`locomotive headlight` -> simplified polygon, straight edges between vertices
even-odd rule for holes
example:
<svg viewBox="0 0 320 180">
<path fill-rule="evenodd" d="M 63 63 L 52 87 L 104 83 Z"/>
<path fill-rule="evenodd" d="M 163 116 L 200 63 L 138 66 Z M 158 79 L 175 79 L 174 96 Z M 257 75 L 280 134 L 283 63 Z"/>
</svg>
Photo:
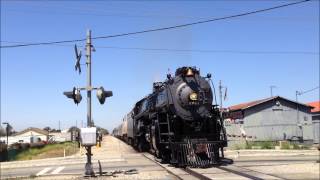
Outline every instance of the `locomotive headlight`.
<svg viewBox="0 0 320 180">
<path fill-rule="evenodd" d="M 197 93 L 194 93 L 194 92 L 189 95 L 190 100 L 195 101 L 199 98 L 198 97 Z"/>
</svg>

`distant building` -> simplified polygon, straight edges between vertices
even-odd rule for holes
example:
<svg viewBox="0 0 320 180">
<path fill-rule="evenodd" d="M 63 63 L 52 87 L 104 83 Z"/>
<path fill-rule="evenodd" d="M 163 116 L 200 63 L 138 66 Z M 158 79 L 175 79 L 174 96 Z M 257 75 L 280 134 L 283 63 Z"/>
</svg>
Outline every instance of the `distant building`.
<svg viewBox="0 0 320 180">
<path fill-rule="evenodd" d="M 60 142 L 71 141 L 71 132 L 63 131 L 61 132 L 52 132 L 52 133 L 50 132 L 48 141 L 51 142 Z"/>
<path fill-rule="evenodd" d="M 266 141 L 270 140 L 274 141 L 283 140 L 302 140 L 313 141 L 313 129 L 311 112 L 312 106 L 296 102 L 279 96 L 278 96 L 268 98 L 245 103 L 240 104 L 229 107 L 225 123 L 227 133 L 229 137 L 245 137 L 257 141 Z"/>
<path fill-rule="evenodd" d="M 10 145 L 16 143 L 33 143 L 41 141 L 47 141 L 48 139 L 48 132 L 44 130 L 37 128 L 31 127 L 24 130 L 13 135 L 8 137 L 8 144 Z M 1 141 L 3 141 L 6 143 L 7 140 L 6 137 L 1 136 Z"/>
<path fill-rule="evenodd" d="M 313 109 L 311 110 L 313 125 L 314 139 L 314 143 L 316 144 L 320 144 L 320 131 L 319 133 L 320 129 L 320 101 L 316 101 L 314 102 L 309 103 L 307 104 L 313 107 Z"/>
</svg>

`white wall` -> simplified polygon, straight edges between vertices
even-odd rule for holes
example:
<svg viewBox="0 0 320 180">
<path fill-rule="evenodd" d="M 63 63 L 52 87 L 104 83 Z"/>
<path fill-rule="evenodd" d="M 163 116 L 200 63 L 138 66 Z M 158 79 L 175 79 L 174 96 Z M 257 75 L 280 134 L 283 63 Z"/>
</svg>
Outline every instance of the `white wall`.
<svg viewBox="0 0 320 180">
<path fill-rule="evenodd" d="M 28 131 L 28 132 L 15 136 L 10 136 L 8 137 L 8 141 L 9 143 L 7 144 L 12 145 L 10 144 L 21 142 L 26 143 L 30 143 L 30 142 L 31 137 L 38 137 L 42 140 L 40 141 L 47 141 L 47 136 L 36 132 L 34 131 Z M 6 143 L 7 139 L 6 136 L 0 138 L 1 141 L 5 141 Z"/>
</svg>

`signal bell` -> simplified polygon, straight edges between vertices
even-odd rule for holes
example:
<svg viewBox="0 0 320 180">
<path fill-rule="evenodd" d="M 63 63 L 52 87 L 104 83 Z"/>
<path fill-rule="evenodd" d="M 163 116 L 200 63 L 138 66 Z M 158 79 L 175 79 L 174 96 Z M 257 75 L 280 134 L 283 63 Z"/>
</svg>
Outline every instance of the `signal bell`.
<svg viewBox="0 0 320 180">
<path fill-rule="evenodd" d="M 100 103 L 100 104 L 104 104 L 106 98 L 109 97 L 113 96 L 113 92 L 111 91 L 105 91 L 103 87 L 101 87 L 97 89 L 97 97 Z"/>
<path fill-rule="evenodd" d="M 77 104 L 77 105 L 81 102 L 82 98 L 81 93 L 80 95 L 80 90 L 79 90 L 74 87 L 73 90 L 74 91 L 69 91 L 62 93 L 69 98 L 73 99 L 75 104 Z"/>
</svg>

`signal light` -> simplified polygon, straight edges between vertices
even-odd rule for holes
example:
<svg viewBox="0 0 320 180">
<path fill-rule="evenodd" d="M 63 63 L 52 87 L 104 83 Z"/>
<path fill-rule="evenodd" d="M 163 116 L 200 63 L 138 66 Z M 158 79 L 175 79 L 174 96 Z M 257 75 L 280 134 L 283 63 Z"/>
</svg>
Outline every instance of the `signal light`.
<svg viewBox="0 0 320 180">
<path fill-rule="evenodd" d="M 69 98 L 73 99 L 75 104 L 77 104 L 77 105 L 81 102 L 82 98 L 81 93 L 80 95 L 80 90 L 75 88 L 74 86 L 73 91 L 69 91 L 62 93 Z"/>
<path fill-rule="evenodd" d="M 103 87 L 101 87 L 97 89 L 97 97 L 100 103 L 100 104 L 104 104 L 106 98 L 109 97 L 113 96 L 113 92 L 111 91 L 105 91 Z"/>
</svg>

